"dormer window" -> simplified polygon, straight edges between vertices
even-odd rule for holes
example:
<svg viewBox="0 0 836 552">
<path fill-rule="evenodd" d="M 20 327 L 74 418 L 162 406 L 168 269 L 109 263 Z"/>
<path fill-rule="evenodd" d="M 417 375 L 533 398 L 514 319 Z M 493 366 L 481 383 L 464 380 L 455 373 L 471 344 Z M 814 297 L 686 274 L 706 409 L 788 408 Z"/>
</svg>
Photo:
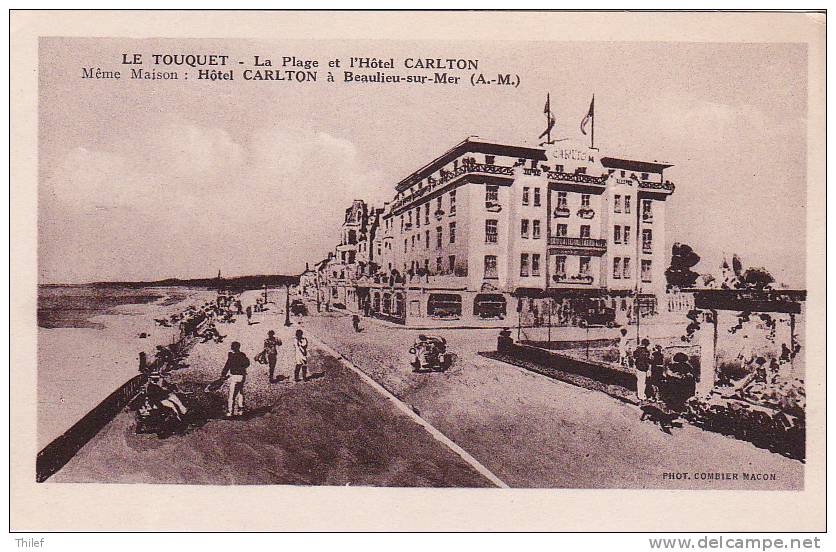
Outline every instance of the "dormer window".
<svg viewBox="0 0 836 552">
<path fill-rule="evenodd" d="M 495 156 L 491 155 L 486 155 L 485 158 L 485 163 L 488 165 L 493 165 L 495 161 Z"/>
<path fill-rule="evenodd" d="M 642 173 L 641 176 L 641 180 L 645 181 L 649 179 L 649 174 L 647 173 Z"/>
</svg>

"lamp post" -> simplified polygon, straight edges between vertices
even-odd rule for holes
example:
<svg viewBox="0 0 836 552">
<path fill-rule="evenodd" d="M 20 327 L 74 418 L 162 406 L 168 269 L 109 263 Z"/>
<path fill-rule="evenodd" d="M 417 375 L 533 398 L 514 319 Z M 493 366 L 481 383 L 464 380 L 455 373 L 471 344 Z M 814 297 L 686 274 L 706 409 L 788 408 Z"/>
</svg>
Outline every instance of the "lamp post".
<svg viewBox="0 0 836 552">
<path fill-rule="evenodd" d="M 289 292 L 290 294 L 289 287 L 289 282 L 286 283 L 286 296 L 285 315 L 285 319 L 284 326 L 291 326 L 290 315 L 289 308 L 290 310 Z"/>
</svg>

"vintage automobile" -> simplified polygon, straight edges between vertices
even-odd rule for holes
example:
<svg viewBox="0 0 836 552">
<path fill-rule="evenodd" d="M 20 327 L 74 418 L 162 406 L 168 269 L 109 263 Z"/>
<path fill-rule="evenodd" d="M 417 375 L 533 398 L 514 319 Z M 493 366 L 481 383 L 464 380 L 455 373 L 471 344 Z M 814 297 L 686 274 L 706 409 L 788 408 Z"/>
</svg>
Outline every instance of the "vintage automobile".
<svg viewBox="0 0 836 552">
<path fill-rule="evenodd" d="M 446 341 L 443 337 L 437 336 L 428 336 L 420 335 L 409 351 L 412 356 L 411 364 L 414 372 L 421 372 L 444 371 L 452 364 L 452 355 L 447 352 L 447 346 Z"/>
<path fill-rule="evenodd" d="M 304 316 L 308 315 L 308 311 L 307 307 L 302 300 L 298 299 L 294 299 L 291 303 L 290 308 L 290 313 L 294 315 L 299 315 Z"/>
<path fill-rule="evenodd" d="M 605 326 L 611 328 L 617 326 L 616 319 L 615 309 L 608 307 L 602 299 L 593 299 L 588 301 L 578 313 L 577 320 L 577 325 L 581 327 L 598 327 Z"/>
</svg>

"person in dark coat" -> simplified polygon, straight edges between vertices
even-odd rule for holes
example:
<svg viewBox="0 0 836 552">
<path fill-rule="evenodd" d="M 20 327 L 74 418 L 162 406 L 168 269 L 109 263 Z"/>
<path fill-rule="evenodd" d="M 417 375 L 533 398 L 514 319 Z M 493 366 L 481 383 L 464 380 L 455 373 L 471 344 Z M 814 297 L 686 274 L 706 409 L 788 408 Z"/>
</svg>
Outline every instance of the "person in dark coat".
<svg viewBox="0 0 836 552">
<path fill-rule="evenodd" d="M 693 369 L 688 361 L 688 356 L 682 352 L 678 352 L 673 356 L 673 361 L 668 367 L 666 374 L 666 380 L 665 384 L 664 401 L 669 408 L 677 412 L 681 412 L 685 410 L 686 402 L 695 395 L 696 389 L 696 380 L 693 373 Z"/>
<path fill-rule="evenodd" d="M 633 352 L 633 364 L 634 364 L 637 383 L 637 397 L 641 402 L 647 399 L 646 389 L 647 383 L 647 376 L 650 366 L 650 352 L 648 348 L 650 344 L 649 340 L 645 338 L 641 340 L 640 344 Z"/>
<path fill-rule="evenodd" d="M 659 399 L 659 391 L 661 387 L 665 369 L 664 364 L 664 358 L 661 345 L 656 345 L 651 353 L 650 362 L 650 371 L 649 386 L 652 391 L 651 393 L 654 398 Z"/>
<path fill-rule="evenodd" d="M 244 412 L 244 386 L 247 370 L 250 364 L 248 357 L 240 350 L 240 343 L 236 341 L 231 343 L 231 350 L 228 355 L 226 363 L 221 374 L 221 378 L 227 379 L 229 383 L 228 405 L 226 415 L 226 417 L 241 416 Z"/>
</svg>

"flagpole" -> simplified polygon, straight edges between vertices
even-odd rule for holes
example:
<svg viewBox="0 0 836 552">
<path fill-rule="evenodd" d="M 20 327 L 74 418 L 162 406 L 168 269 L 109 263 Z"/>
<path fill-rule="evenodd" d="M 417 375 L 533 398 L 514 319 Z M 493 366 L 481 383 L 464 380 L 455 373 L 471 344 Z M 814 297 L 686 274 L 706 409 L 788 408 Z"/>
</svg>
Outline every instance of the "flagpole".
<svg viewBox="0 0 836 552">
<path fill-rule="evenodd" d="M 551 122 L 550 99 L 550 94 L 547 93 L 547 104 L 548 108 L 545 114 L 546 118 L 547 130 L 547 143 L 551 143 L 550 132 L 551 128 Z"/>
<path fill-rule="evenodd" d="M 592 102 L 593 108 L 593 115 L 591 123 L 592 123 L 591 132 L 591 149 L 594 149 L 594 131 L 595 125 L 594 104 L 594 93 L 593 96 Z"/>
</svg>

